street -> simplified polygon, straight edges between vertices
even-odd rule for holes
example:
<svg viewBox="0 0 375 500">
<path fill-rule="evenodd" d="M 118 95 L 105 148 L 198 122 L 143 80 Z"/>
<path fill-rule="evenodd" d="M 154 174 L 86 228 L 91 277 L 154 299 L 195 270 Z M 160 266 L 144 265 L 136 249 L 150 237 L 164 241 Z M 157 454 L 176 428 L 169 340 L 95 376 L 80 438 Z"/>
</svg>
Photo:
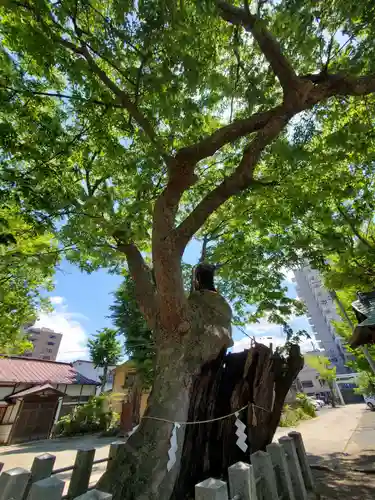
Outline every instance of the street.
<svg viewBox="0 0 375 500">
<path fill-rule="evenodd" d="M 309 454 L 319 456 L 325 456 L 342 453 L 357 453 L 364 449 L 371 449 L 375 450 L 375 412 L 368 411 L 365 404 L 354 404 L 343 407 L 333 408 L 323 408 L 318 413 L 318 417 L 314 419 L 301 422 L 296 428 L 278 428 L 273 441 L 293 430 L 297 430 L 302 434 L 306 449 Z"/>
<path fill-rule="evenodd" d="M 275 435 L 275 442 L 280 437 L 286 435 L 292 430 L 297 430 L 302 433 L 306 449 L 313 463 L 328 459 L 332 465 L 332 460 L 340 460 L 348 454 L 357 456 L 366 452 L 375 451 L 375 412 L 368 411 L 363 403 L 334 409 L 330 408 L 324 408 L 319 411 L 317 418 L 303 422 L 295 428 L 279 428 Z M 50 453 L 56 456 L 55 469 L 68 466 L 74 464 L 77 448 L 96 448 L 95 460 L 107 457 L 110 443 L 116 440 L 115 438 L 100 438 L 93 436 L 81 436 L 76 438 L 48 440 L 4 447 L 0 448 L 0 462 L 4 462 L 4 470 L 16 467 L 23 467 L 27 469 L 31 467 L 34 457 L 44 453 Z M 106 462 L 94 466 L 90 485 L 95 484 L 106 468 Z M 69 481 L 71 471 L 58 475 L 62 480 Z"/>
</svg>

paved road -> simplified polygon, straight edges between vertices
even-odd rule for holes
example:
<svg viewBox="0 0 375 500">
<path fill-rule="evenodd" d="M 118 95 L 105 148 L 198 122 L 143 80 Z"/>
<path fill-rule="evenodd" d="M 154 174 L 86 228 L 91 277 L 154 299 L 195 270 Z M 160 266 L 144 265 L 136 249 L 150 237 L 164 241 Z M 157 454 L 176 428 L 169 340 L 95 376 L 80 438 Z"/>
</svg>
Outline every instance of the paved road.
<svg viewBox="0 0 375 500">
<path fill-rule="evenodd" d="M 337 408 L 325 408 L 319 411 L 317 419 L 301 422 L 300 425 L 293 429 L 285 428 L 279 428 L 275 435 L 275 440 L 282 436 L 287 434 L 290 430 L 298 430 L 302 434 L 307 452 L 313 455 L 319 456 L 338 455 L 344 453 L 357 453 L 365 448 L 375 450 L 375 412 L 368 411 L 364 404 L 355 404 Z"/>
</svg>

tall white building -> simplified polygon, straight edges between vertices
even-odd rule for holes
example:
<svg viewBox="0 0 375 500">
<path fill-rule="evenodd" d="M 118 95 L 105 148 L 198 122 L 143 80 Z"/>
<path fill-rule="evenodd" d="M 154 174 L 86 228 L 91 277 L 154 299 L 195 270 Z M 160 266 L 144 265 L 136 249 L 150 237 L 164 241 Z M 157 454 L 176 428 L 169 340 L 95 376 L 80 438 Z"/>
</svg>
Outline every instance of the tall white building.
<svg viewBox="0 0 375 500">
<path fill-rule="evenodd" d="M 308 311 L 307 316 L 320 348 L 324 350 L 324 355 L 329 358 L 332 364 L 336 366 L 338 374 L 348 373 L 350 371 L 344 364 L 351 359 L 344 347 L 342 340 L 335 331 L 332 321 L 341 321 L 330 293 L 323 285 L 320 273 L 307 265 L 302 268 L 294 271 L 297 293 L 301 300 L 305 302 Z"/>
</svg>

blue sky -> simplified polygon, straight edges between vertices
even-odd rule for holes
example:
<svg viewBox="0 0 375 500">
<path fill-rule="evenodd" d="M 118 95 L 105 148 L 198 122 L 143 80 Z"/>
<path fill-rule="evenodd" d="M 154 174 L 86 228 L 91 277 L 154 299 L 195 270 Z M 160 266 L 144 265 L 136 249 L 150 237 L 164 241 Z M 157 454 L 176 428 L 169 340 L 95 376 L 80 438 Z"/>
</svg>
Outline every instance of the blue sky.
<svg viewBox="0 0 375 500">
<path fill-rule="evenodd" d="M 109 308 L 113 301 L 113 293 L 121 282 L 121 277 L 108 274 L 106 270 L 102 270 L 89 274 L 83 273 L 75 266 L 64 260 L 55 274 L 55 289 L 50 295 L 54 308 L 54 312 L 40 315 L 37 325 L 49 327 L 64 335 L 59 350 L 58 360 L 71 361 L 78 359 L 88 359 L 86 344 L 89 336 L 105 326 L 112 326 L 109 317 Z M 258 323 L 249 325 L 245 329 L 248 334 L 257 338 L 267 344 L 271 341 L 276 345 L 283 343 L 284 339 L 279 325 L 270 324 L 266 320 L 262 320 Z M 197 262 L 201 246 L 199 242 L 192 241 L 185 252 L 184 260 L 192 265 Z M 233 333 L 234 344 L 234 350 L 241 350 L 249 346 L 249 339 L 241 330 L 235 329 Z M 291 318 L 290 324 L 295 330 L 304 329 L 311 331 L 310 327 L 305 317 Z M 285 283 L 288 287 L 288 296 L 297 297 L 295 287 L 291 280 L 292 272 L 286 272 L 286 279 Z M 311 342 L 305 342 L 304 349 L 311 348 Z"/>
</svg>

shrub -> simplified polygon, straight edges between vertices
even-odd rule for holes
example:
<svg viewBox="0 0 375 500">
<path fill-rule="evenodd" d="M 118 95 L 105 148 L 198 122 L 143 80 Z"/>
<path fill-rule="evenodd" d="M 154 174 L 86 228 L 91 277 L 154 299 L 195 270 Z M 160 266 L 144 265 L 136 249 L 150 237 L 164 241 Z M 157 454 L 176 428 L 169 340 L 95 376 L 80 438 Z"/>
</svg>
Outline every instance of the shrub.
<svg viewBox="0 0 375 500">
<path fill-rule="evenodd" d="M 54 432 L 54 436 L 71 436 L 79 434 L 102 432 L 106 432 L 113 428 L 117 428 L 120 418 L 119 414 L 113 411 L 110 399 L 104 395 L 92 397 L 86 404 L 75 407 L 71 413 L 59 419 L 55 427 Z"/>
<path fill-rule="evenodd" d="M 313 418 L 316 417 L 316 410 L 314 405 L 311 401 L 306 395 L 307 394 L 299 393 L 297 395 L 297 403 L 298 407 L 303 409 L 304 413 L 308 415 Z"/>
<path fill-rule="evenodd" d="M 280 420 L 279 427 L 292 427 L 297 425 L 299 421 L 303 420 L 307 420 L 316 417 L 316 412 L 315 408 L 313 404 L 305 394 L 297 394 L 297 398 L 296 402 L 292 405 L 284 404 L 283 411 Z"/>
</svg>

